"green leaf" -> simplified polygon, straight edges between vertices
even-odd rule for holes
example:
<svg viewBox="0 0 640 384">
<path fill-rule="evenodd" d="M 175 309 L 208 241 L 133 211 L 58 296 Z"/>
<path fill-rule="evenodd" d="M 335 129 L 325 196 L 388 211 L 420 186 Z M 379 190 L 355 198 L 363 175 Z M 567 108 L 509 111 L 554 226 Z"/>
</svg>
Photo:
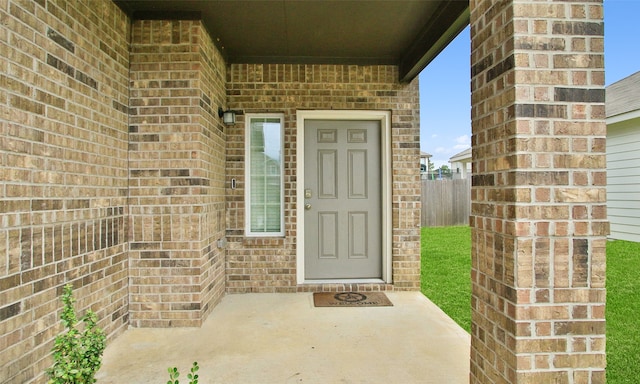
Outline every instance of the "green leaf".
<svg viewBox="0 0 640 384">
<path fill-rule="evenodd" d="M 66 330 L 55 338 L 52 351 L 54 363 L 52 367 L 46 371 L 50 378 L 50 382 L 54 384 L 74 384 L 95 383 L 97 379 L 93 378 L 101 365 L 102 354 L 106 346 L 106 337 L 103 331 L 96 325 L 98 320 L 96 314 L 89 310 L 81 319 L 84 324 L 82 333 L 76 327 L 78 322 L 74 307 L 75 300 L 72 295 L 72 286 L 68 284 L 63 287 L 63 293 L 61 299 L 63 306 L 61 317 L 61 321 Z"/>
</svg>

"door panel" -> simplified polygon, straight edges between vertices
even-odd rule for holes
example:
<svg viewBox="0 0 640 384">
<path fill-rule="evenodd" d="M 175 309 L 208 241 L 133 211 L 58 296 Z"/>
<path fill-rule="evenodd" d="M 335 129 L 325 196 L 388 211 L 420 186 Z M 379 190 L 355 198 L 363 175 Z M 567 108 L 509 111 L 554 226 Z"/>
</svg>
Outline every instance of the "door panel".
<svg viewBox="0 0 640 384">
<path fill-rule="evenodd" d="M 333 199 L 337 198 L 337 194 L 338 180 L 337 181 L 338 155 L 337 150 L 317 150 L 318 157 L 316 174 L 319 180 L 318 185 L 319 197 L 326 199 Z"/>
<path fill-rule="evenodd" d="M 338 254 L 337 250 L 338 236 L 338 217 L 337 212 L 319 212 L 318 216 L 319 220 L 319 233 L 316 235 L 319 241 L 319 252 L 318 257 L 324 259 L 337 259 Z"/>
<path fill-rule="evenodd" d="M 366 199 L 368 187 L 367 178 L 367 173 L 362 171 L 367 169 L 367 150 L 348 150 L 348 178 L 349 192 L 348 197 L 351 199 L 361 198 Z"/>
<path fill-rule="evenodd" d="M 361 259 L 369 257 L 367 248 L 368 240 L 368 230 L 367 226 L 368 222 L 368 212 L 349 212 L 349 259 Z"/>
<path fill-rule="evenodd" d="M 305 235 L 305 279 L 335 279 L 382 278 L 381 173 L 381 130 L 379 121 L 363 121 L 305 120 L 305 213 L 304 217 Z"/>
</svg>

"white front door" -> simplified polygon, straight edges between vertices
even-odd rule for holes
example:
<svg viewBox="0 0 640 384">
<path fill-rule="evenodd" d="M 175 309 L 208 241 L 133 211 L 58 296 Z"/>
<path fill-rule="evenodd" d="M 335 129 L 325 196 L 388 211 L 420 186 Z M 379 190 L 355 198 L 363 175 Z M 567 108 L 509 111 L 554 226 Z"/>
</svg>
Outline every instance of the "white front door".
<svg viewBox="0 0 640 384">
<path fill-rule="evenodd" d="M 304 120 L 304 264 L 306 280 L 322 279 L 383 279 L 383 236 L 382 201 L 381 120 Z"/>
</svg>

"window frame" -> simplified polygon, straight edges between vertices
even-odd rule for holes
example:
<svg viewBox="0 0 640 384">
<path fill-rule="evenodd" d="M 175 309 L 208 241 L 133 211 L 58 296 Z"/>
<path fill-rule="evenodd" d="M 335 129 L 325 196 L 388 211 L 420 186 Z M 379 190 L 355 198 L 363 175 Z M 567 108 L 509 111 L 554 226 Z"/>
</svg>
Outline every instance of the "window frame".
<svg viewBox="0 0 640 384">
<path fill-rule="evenodd" d="M 247 113 L 245 116 L 245 130 L 244 134 L 245 140 L 245 237 L 284 237 L 285 233 L 284 186 L 284 114 L 280 113 Z M 253 231 L 251 227 L 251 194 L 252 190 L 251 179 L 251 165 L 252 157 L 251 148 L 251 124 L 254 119 L 278 119 L 280 122 L 280 168 L 279 172 L 280 180 L 280 231 L 264 232 Z"/>
</svg>

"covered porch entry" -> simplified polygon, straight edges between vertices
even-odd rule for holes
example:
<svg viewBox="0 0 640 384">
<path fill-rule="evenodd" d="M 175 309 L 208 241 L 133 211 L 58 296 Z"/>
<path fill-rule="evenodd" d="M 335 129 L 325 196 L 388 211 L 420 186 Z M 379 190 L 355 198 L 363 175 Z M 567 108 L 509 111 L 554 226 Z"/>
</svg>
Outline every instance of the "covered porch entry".
<svg viewBox="0 0 640 384">
<path fill-rule="evenodd" d="M 463 384 L 469 381 L 469 352 L 470 336 L 437 307 L 419 292 L 388 292 L 387 297 L 395 304 L 391 307 L 345 308 L 314 308 L 312 293 L 245 294 L 227 295 L 200 328 L 131 329 L 108 346 L 98 378 L 100 384 L 139 383 L 162 383 L 168 380 L 167 368 L 175 366 L 181 371 L 180 382 L 187 382 L 186 375 L 192 363 L 198 360 L 200 382 L 233 384 L 306 383 L 348 383 Z"/>
<path fill-rule="evenodd" d="M 601 0 L 529 0 L 415 1 L 343 0 L 162 1 L 0 0 L 0 111 L 3 204 L 0 213 L 0 361 L 0 383 L 44 382 L 58 323 L 60 287 L 72 282 L 81 312 L 94 308 L 111 344 L 131 327 L 165 328 L 196 340 L 201 334 L 182 334 L 182 327 L 201 327 L 219 304 L 239 293 L 284 294 L 335 289 L 329 284 L 298 284 L 299 198 L 297 116 L 303 110 L 352 110 L 389 111 L 391 118 L 391 280 L 356 287 L 363 290 L 417 291 L 420 287 L 420 142 L 418 74 L 465 25 L 471 24 L 472 213 L 472 322 L 469 361 L 471 383 L 605 382 L 605 248 L 608 229 L 606 200 L 603 12 Z M 277 212 L 280 225 L 261 237 L 247 230 L 250 192 L 247 168 L 247 116 L 281 115 L 280 167 L 275 188 L 282 193 L 268 212 Z M 220 118 L 229 109 L 238 112 L 235 126 Z M 256 328 L 269 335 L 266 308 Z M 253 332 L 248 320 L 239 333 Z M 395 316 L 393 324 L 399 328 L 404 317 Z M 222 338 L 228 330 L 221 326 L 215 330 Z M 193 340 L 179 339 L 177 345 L 189 345 Z M 399 353 L 401 363 L 412 353 Z"/>
</svg>

